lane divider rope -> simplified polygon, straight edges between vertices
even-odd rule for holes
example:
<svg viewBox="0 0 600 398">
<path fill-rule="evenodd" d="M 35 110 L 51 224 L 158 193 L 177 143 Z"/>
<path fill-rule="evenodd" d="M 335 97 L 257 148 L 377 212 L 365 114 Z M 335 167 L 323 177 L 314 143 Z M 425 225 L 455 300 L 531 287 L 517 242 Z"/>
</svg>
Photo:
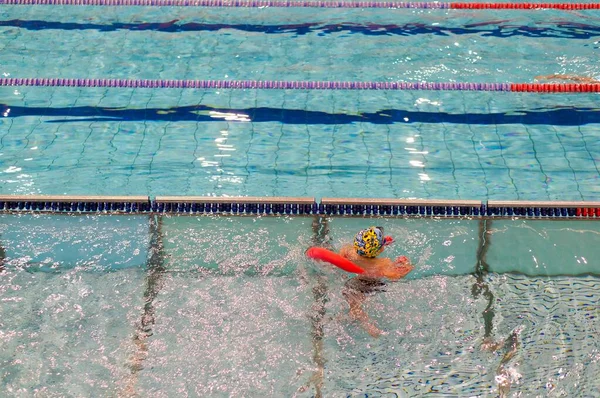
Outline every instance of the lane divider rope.
<svg viewBox="0 0 600 398">
<path fill-rule="evenodd" d="M 600 92 L 600 83 L 459 83 L 455 82 L 435 83 L 419 82 L 415 83 L 397 82 L 323 81 L 283 81 L 267 80 L 263 81 L 251 80 L 174 80 L 152 79 L 80 79 L 58 78 L 0 78 L 0 86 L 78 87 L 127 88 L 216 89 L 258 89 L 289 90 L 378 90 L 401 91 L 489 91 L 512 92 L 565 93 L 595 93 Z"/>
<path fill-rule="evenodd" d="M 406 2 L 384 1 L 326 1 L 278 0 L 0 0 L 0 5 L 46 5 L 69 6 L 134 6 L 157 7 L 180 7 L 245 8 L 350 8 L 364 9 L 368 8 L 391 9 L 450 9 L 473 10 L 489 9 L 520 10 L 593 10 L 600 9 L 600 3 L 483 3 L 461 2 Z"/>
<path fill-rule="evenodd" d="M 149 197 L 85 197 L 33 196 L 1 195 L 0 200 L 0 213 L 103 214 L 145 214 L 214 215 L 279 215 L 302 216 L 316 215 L 333 216 L 358 216 L 406 217 L 469 218 L 480 219 L 507 218 L 548 219 L 593 219 L 600 220 L 600 202 L 532 201 L 494 201 L 426 200 L 327 198 L 317 201 L 313 198 L 229 197 L 157 197 L 153 199 Z"/>
</svg>

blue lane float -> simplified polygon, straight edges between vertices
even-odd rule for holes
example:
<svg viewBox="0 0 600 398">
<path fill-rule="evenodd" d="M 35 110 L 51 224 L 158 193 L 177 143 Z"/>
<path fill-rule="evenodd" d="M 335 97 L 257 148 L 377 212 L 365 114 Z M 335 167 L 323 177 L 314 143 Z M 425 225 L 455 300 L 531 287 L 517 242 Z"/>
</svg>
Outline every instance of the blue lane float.
<svg viewBox="0 0 600 398">
<path fill-rule="evenodd" d="M 319 201 L 311 197 L 246 197 L 160 196 L 153 199 L 145 196 L 32 196 L 0 195 L 0 213 L 46 213 L 85 214 L 89 213 L 114 214 L 218 215 L 271 215 L 302 216 L 317 215 L 333 217 L 375 217 L 442 218 L 502 219 L 518 218 L 535 219 L 600 219 L 600 202 L 534 201 L 504 201 L 395 199 L 323 198 Z"/>
<path fill-rule="evenodd" d="M 482 201 L 470 200 L 453 201 L 451 200 L 413 200 L 391 199 L 362 199 L 340 198 L 323 198 L 320 204 L 323 209 L 323 214 L 334 216 L 342 216 L 346 215 L 361 216 L 405 216 L 428 217 L 463 217 L 472 216 L 476 217 L 485 214 L 485 206 Z"/>
<path fill-rule="evenodd" d="M 187 214 L 202 214 L 259 215 L 309 215 L 318 213 L 318 205 L 314 198 L 308 197 L 191 197 L 164 196 L 160 197 L 156 197 L 151 206 L 153 212 L 162 213 Z"/>
<path fill-rule="evenodd" d="M 32 196 L 20 196 L 6 195 L 0 197 L 0 212 L 32 212 L 55 213 L 101 213 L 105 212 L 114 213 L 144 213 L 150 211 L 150 199 L 146 196 Z"/>
</svg>

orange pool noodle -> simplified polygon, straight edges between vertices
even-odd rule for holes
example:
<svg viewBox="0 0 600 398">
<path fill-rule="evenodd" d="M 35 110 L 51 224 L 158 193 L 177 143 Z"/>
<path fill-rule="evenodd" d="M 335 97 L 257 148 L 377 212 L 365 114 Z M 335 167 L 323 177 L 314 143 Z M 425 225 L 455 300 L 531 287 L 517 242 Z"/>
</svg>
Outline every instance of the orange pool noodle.
<svg viewBox="0 0 600 398">
<path fill-rule="evenodd" d="M 363 269 L 349 260 L 341 256 L 336 253 L 326 249 L 317 247 L 311 247 L 305 252 L 306 256 L 312 259 L 324 261 L 329 263 L 340 268 L 345 271 L 358 274 L 361 274 L 365 272 Z"/>
</svg>

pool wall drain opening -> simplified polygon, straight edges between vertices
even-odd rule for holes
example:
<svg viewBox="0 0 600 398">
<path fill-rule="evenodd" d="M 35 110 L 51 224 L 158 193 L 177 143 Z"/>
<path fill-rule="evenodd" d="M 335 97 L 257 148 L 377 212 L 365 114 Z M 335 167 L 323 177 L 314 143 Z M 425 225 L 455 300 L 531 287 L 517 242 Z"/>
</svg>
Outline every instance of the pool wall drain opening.
<svg viewBox="0 0 600 398">
<path fill-rule="evenodd" d="M 360 9 L 370 8 L 385 9 L 441 9 L 446 10 L 451 9 L 470 10 L 492 9 L 517 10 L 585 10 L 600 9 L 600 4 L 596 3 L 517 3 L 513 2 L 501 3 L 448 2 L 439 2 L 435 1 L 421 2 L 373 1 L 333 1 L 329 0 L 321 1 L 287 0 L 0 0 L 0 4 L 11 5 L 98 6 L 133 6 L 156 7 L 198 7 L 221 8 L 337 8 Z"/>
<path fill-rule="evenodd" d="M 417 217 L 458 218 L 465 217 L 486 219 L 501 218 L 560 219 L 600 219 L 600 202 L 566 201 L 504 201 L 393 199 L 325 198 L 319 201 L 309 197 L 215 197 L 159 196 L 152 198 L 144 196 L 31 196 L 0 195 L 0 213 L 4 213 L 109 214 L 152 214 L 233 216 L 274 215 L 307 216 L 313 215 L 366 217 L 371 216 L 396 217 Z"/>
</svg>

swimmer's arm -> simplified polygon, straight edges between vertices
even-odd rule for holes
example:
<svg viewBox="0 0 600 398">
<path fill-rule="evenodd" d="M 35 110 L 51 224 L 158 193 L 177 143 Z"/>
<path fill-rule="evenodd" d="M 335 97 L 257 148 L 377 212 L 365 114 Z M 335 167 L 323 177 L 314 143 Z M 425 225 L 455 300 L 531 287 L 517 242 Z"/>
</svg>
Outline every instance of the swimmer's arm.
<svg viewBox="0 0 600 398">
<path fill-rule="evenodd" d="M 547 75 L 536 76 L 534 80 L 554 80 L 552 79 L 567 80 L 583 83 L 600 83 L 600 81 L 590 77 L 582 76 L 571 75 L 557 74 Z"/>
<path fill-rule="evenodd" d="M 406 257 L 402 256 L 394 261 L 389 258 L 377 258 L 369 259 L 361 258 L 355 254 L 353 245 L 345 245 L 340 250 L 340 255 L 352 261 L 365 270 L 365 276 L 374 277 L 376 278 L 383 277 L 393 280 L 400 279 L 404 277 L 414 269 L 414 267 Z"/>
<path fill-rule="evenodd" d="M 411 272 L 414 268 L 414 266 L 407 261 L 407 262 L 401 264 L 395 263 L 394 265 L 394 269 L 390 271 L 391 275 L 392 276 L 385 276 L 391 279 L 399 279 L 403 278 Z"/>
<path fill-rule="evenodd" d="M 340 253 L 339 254 L 343 257 L 347 259 L 352 260 L 354 256 L 354 249 L 352 245 L 345 245 L 340 249 Z"/>
<path fill-rule="evenodd" d="M 404 261 L 399 261 L 397 260 L 393 262 L 391 266 L 387 266 L 384 275 L 386 277 L 389 279 L 395 280 L 403 278 L 413 270 L 414 266 L 404 257 Z"/>
<path fill-rule="evenodd" d="M 404 277 L 414 269 L 414 266 L 410 263 L 406 257 L 402 257 L 394 261 L 388 258 L 374 259 L 373 263 L 372 271 L 367 273 L 374 277 L 383 277 L 387 278 L 391 280 L 396 280 L 400 279 Z"/>
</svg>

